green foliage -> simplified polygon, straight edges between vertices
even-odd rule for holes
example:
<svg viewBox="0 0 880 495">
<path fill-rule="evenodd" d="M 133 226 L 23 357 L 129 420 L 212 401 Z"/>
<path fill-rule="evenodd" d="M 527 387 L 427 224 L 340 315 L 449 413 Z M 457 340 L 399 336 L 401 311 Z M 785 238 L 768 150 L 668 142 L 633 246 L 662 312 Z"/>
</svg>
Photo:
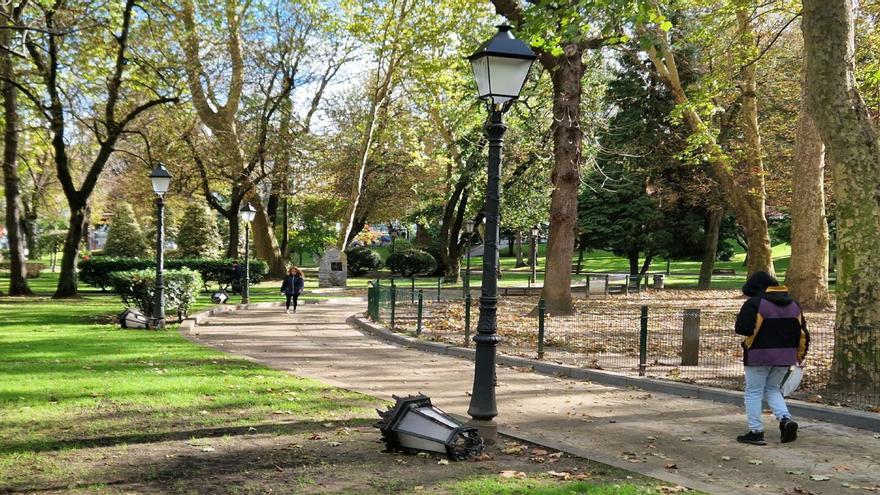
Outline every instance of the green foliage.
<svg viewBox="0 0 880 495">
<path fill-rule="evenodd" d="M 383 265 L 381 257 L 378 253 L 370 249 L 363 247 L 358 247 L 346 250 L 347 262 L 347 269 L 350 276 L 361 276 L 365 275 L 370 271 L 380 269 Z"/>
<path fill-rule="evenodd" d="M 85 257 L 79 264 L 79 280 L 105 290 L 113 285 L 109 278 L 111 273 L 116 272 L 151 269 L 155 271 L 155 260 L 135 258 L 100 256 Z M 165 265 L 166 270 L 190 269 L 199 273 L 203 282 L 205 291 L 209 290 L 209 284 L 214 283 L 219 288 L 224 290 L 230 286 L 232 281 L 232 259 L 183 258 L 166 260 Z M 268 272 L 268 264 L 261 259 L 252 259 L 250 262 L 249 279 L 252 286 L 262 281 Z"/>
<path fill-rule="evenodd" d="M 124 257 L 146 257 L 149 253 L 149 248 L 142 229 L 135 219 L 132 207 L 127 203 L 120 203 L 114 210 L 104 250 L 105 255 Z"/>
<path fill-rule="evenodd" d="M 178 255 L 184 258 L 215 258 L 220 254 L 221 240 L 214 217 L 206 204 L 200 201 L 194 201 L 187 207 L 180 222 L 177 235 Z"/>
<path fill-rule="evenodd" d="M 434 256 L 425 251 L 413 248 L 407 249 L 396 249 L 394 253 L 391 253 L 386 261 L 386 265 L 393 273 L 408 277 L 432 273 L 436 269 L 437 263 Z"/>
<path fill-rule="evenodd" d="M 112 272 L 108 277 L 111 285 L 127 307 L 134 305 L 146 315 L 153 315 L 155 293 L 156 275 L 154 270 L 132 270 L 134 271 Z M 176 312 L 178 315 L 185 316 L 191 306 L 196 300 L 203 285 L 202 277 L 195 271 L 185 268 L 177 270 L 167 270 L 163 273 L 164 285 L 164 300 L 166 313 Z"/>
</svg>

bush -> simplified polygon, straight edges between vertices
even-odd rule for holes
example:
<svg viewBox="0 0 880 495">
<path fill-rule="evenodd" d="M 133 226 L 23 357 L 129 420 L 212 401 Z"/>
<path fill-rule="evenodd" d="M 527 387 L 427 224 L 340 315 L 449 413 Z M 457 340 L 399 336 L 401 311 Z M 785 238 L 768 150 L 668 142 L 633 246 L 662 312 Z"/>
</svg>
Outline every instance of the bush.
<svg viewBox="0 0 880 495">
<path fill-rule="evenodd" d="M 386 261 L 386 266 L 394 273 L 399 274 L 405 277 L 410 277 L 422 274 L 429 274 L 433 272 L 437 265 L 435 258 L 430 254 L 420 249 L 396 249 L 394 253 L 390 254 Z"/>
<path fill-rule="evenodd" d="M 155 270 L 155 260 L 146 259 L 100 256 L 92 256 L 82 260 L 79 265 L 79 277 L 80 281 L 105 290 L 113 285 L 109 279 L 110 273 L 138 270 Z M 199 273 L 205 290 L 209 291 L 209 283 L 215 283 L 219 289 L 225 290 L 231 285 L 232 267 L 233 259 L 215 259 L 187 258 L 185 259 L 172 259 L 166 260 L 165 265 L 166 270 L 172 270 L 188 268 Z M 260 283 L 268 272 L 268 264 L 261 260 L 257 259 L 250 261 L 250 270 L 249 277 L 251 285 Z"/>
<path fill-rule="evenodd" d="M 206 205 L 201 202 L 194 202 L 187 207 L 180 222 L 177 235 L 178 257 L 185 258 L 217 258 L 220 252 L 221 240 L 215 219 Z"/>
<path fill-rule="evenodd" d="M 147 269 L 111 273 L 109 277 L 110 283 L 127 307 L 135 306 L 148 317 L 153 315 L 155 291 L 155 271 Z M 201 277 L 197 272 L 184 268 L 179 270 L 168 270 L 163 273 L 164 285 L 164 298 L 166 314 L 177 313 L 180 318 L 186 316 L 190 307 L 196 300 L 203 285 Z"/>
<path fill-rule="evenodd" d="M 149 248 L 142 229 L 135 219 L 132 207 L 127 203 L 121 203 L 115 208 L 104 248 L 104 253 L 110 256 L 131 257 L 146 257 L 149 253 Z"/>
<path fill-rule="evenodd" d="M 379 270 L 383 265 L 381 257 L 377 252 L 363 247 L 358 247 L 346 251 L 348 275 L 353 276 L 362 276 L 373 270 Z"/>
</svg>

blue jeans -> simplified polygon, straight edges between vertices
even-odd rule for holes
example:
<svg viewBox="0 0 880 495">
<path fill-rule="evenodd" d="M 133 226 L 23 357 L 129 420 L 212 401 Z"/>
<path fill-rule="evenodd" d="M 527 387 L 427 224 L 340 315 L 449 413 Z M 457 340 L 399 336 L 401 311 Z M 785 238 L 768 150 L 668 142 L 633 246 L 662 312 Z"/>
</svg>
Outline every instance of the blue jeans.
<svg viewBox="0 0 880 495">
<path fill-rule="evenodd" d="M 791 417 L 780 388 L 783 379 L 788 370 L 787 366 L 745 366 L 745 387 L 744 398 L 749 430 L 760 433 L 764 430 L 762 418 L 762 400 L 766 399 L 768 405 L 778 420 Z"/>
</svg>

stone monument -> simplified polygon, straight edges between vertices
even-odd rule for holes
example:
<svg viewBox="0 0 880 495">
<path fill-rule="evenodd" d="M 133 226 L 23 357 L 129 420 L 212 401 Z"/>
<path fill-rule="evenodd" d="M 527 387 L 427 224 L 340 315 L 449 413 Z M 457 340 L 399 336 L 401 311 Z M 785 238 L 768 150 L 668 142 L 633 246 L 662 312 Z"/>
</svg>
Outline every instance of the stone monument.
<svg viewBox="0 0 880 495">
<path fill-rule="evenodd" d="M 334 246 L 328 246 L 325 250 L 320 262 L 319 271 L 319 287 L 346 287 L 347 279 L 347 261 L 344 253 Z"/>
</svg>

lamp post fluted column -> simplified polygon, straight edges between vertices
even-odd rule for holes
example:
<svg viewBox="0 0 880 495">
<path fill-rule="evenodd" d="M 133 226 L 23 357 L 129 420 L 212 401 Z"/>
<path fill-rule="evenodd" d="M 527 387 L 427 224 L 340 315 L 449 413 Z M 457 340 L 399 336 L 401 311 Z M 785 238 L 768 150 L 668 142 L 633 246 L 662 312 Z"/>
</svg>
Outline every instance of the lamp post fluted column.
<svg viewBox="0 0 880 495">
<path fill-rule="evenodd" d="M 485 129 L 488 140 L 488 168 L 485 209 L 486 229 L 484 243 L 482 281 L 477 332 L 473 339 L 475 343 L 475 372 L 472 392 L 468 413 L 475 421 L 490 422 L 498 415 L 495 391 L 495 365 L 497 345 L 499 340 L 497 333 L 497 281 L 495 269 L 498 255 L 497 249 L 500 194 L 500 175 L 502 160 L 501 152 L 504 134 L 506 130 L 502 120 L 502 110 L 496 106 L 492 110 Z"/>
<path fill-rule="evenodd" d="M 250 223 L 247 221 L 245 225 L 246 229 L 245 243 L 244 260 L 245 264 L 244 275 L 242 282 L 242 293 L 241 304 L 249 304 L 249 237 Z"/>
<path fill-rule="evenodd" d="M 164 294 L 164 245 L 165 241 L 164 228 L 164 195 L 159 195 L 156 201 L 157 207 L 157 233 L 156 256 L 156 268 L 155 289 L 153 313 L 154 326 L 158 329 L 165 329 Z"/>
</svg>

